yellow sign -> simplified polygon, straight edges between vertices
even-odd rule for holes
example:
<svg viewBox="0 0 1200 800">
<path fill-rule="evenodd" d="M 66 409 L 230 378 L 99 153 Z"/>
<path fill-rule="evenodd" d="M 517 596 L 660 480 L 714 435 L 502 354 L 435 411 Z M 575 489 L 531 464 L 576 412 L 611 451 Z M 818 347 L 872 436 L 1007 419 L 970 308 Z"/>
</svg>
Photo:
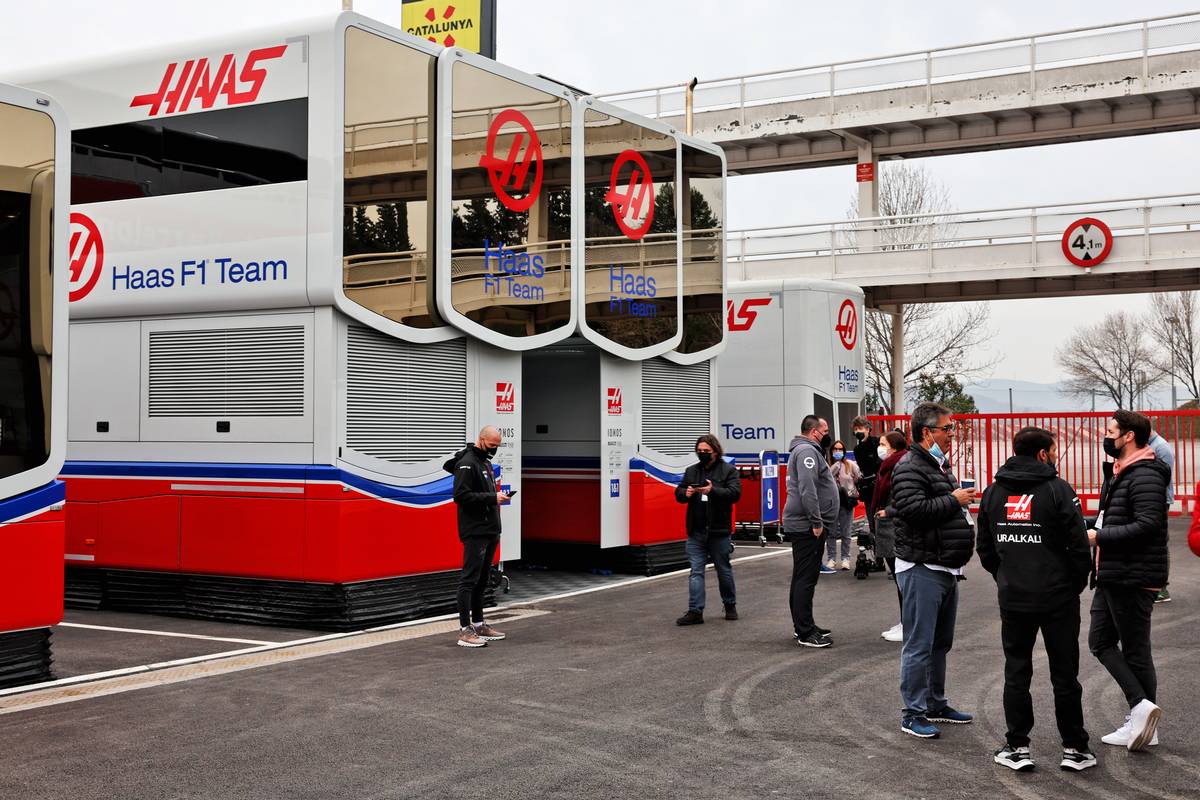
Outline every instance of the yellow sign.
<svg viewBox="0 0 1200 800">
<path fill-rule="evenodd" d="M 447 47 L 455 47 L 480 53 L 482 18 L 482 0 L 416 0 L 412 2 L 404 2 L 402 8 L 402 26 L 406 32 Z"/>
</svg>

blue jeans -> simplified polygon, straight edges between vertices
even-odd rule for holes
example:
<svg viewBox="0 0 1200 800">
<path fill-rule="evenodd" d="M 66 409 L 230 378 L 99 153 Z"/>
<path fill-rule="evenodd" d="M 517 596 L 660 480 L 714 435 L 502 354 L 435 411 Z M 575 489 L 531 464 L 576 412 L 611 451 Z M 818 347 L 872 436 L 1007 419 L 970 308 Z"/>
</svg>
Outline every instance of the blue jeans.
<svg viewBox="0 0 1200 800">
<path fill-rule="evenodd" d="M 942 712 L 948 705 L 945 695 L 946 657 L 953 644 L 957 604 L 957 579 L 954 575 L 919 564 L 895 576 L 902 595 L 902 618 L 904 637 L 901 655 L 900 690 L 904 705 L 903 719 L 924 717 Z"/>
<path fill-rule="evenodd" d="M 731 536 L 711 536 L 704 540 L 690 536 L 686 539 L 686 551 L 691 571 L 689 577 L 689 610 L 703 611 L 705 604 L 705 566 L 707 559 L 711 557 L 717 574 L 720 594 L 723 602 L 728 606 L 736 603 L 735 587 L 730 557 L 732 550 Z"/>
</svg>

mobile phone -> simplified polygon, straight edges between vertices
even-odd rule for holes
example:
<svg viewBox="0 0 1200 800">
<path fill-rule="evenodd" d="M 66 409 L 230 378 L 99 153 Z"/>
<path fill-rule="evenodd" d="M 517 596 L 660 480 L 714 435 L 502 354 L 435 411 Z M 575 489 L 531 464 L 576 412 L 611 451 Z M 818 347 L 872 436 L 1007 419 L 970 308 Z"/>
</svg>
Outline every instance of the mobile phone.
<svg viewBox="0 0 1200 800">
<path fill-rule="evenodd" d="M 514 489 L 507 492 L 506 493 L 510 499 L 515 496 L 518 492 L 518 490 Z"/>
</svg>

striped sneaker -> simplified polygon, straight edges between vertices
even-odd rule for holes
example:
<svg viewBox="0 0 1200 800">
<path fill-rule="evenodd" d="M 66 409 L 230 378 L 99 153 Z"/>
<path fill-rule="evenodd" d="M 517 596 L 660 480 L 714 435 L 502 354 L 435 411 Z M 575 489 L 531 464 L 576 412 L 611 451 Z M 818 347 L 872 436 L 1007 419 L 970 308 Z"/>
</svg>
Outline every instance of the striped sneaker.
<svg viewBox="0 0 1200 800">
<path fill-rule="evenodd" d="M 1064 748 L 1060 765 L 1060 768 L 1065 771 L 1080 771 L 1097 765 L 1097 760 L 1094 754 L 1087 750 L 1080 750 L 1072 748 Z"/>
<path fill-rule="evenodd" d="M 993 759 L 995 763 L 1009 768 L 1016 771 L 1030 771 L 1034 769 L 1035 765 L 1028 747 L 1015 747 L 1006 744 L 1003 748 L 995 752 Z"/>
</svg>

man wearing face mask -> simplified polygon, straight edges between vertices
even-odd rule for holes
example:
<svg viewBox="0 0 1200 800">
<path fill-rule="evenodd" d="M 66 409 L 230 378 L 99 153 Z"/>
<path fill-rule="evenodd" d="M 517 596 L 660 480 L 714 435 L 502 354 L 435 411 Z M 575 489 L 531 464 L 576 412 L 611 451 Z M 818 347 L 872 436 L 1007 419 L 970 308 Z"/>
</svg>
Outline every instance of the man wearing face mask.
<svg viewBox="0 0 1200 800">
<path fill-rule="evenodd" d="M 853 447 L 854 459 L 862 476 L 858 480 L 859 495 L 863 500 L 870 530 L 873 536 L 875 531 L 874 506 L 873 501 L 874 487 L 882 461 L 879 451 L 882 446 L 880 438 L 871 434 L 871 425 L 865 416 L 857 416 L 852 421 L 851 426 L 856 443 Z"/>
<path fill-rule="evenodd" d="M 901 658 L 900 690 L 904 706 L 901 723 L 902 732 L 921 738 L 937 738 L 941 732 L 933 723 L 967 724 L 973 721 L 973 715 L 951 708 L 945 696 L 946 657 L 953 644 L 957 605 L 957 584 L 974 548 L 974 532 L 967 509 L 974 499 L 975 489 L 961 489 L 947 459 L 955 428 L 948 409 L 932 402 L 917 405 L 911 417 L 912 446 L 894 469 L 889 514 L 895 521 L 896 580 L 902 594 L 902 623 L 904 635 Z"/>
<path fill-rule="evenodd" d="M 457 453 L 442 466 L 453 475 L 453 499 L 457 507 L 458 534 L 463 546 L 463 564 L 457 595 L 460 629 L 457 644 L 462 647 L 475 648 L 486 646 L 488 642 L 502 640 L 507 636 L 484 622 L 483 605 L 489 573 L 499 543 L 501 532 L 500 506 L 509 500 L 509 495 L 498 489 L 491 462 L 502 442 L 500 431 L 491 425 L 480 430 L 478 440 Z"/>
<path fill-rule="evenodd" d="M 984 491 L 979 509 L 977 550 L 982 565 L 996 580 L 1001 620 L 1001 639 L 1005 659 L 1003 703 L 1008 727 L 1005 745 L 993 755 L 996 763 L 1021 772 L 1034 769 L 1029 736 L 1035 722 L 1030 687 L 1033 670 L 1033 648 L 1040 630 L 1045 648 L 1054 695 L 1054 709 L 1063 747 L 1060 768 L 1077 772 L 1096 765 L 1084 726 L 1081 687 L 1078 680 L 1080 612 L 1079 596 L 1086 586 L 1091 563 L 1081 503 L 1069 484 L 1057 476 L 1058 451 L 1054 436 L 1047 430 L 1026 426 L 1013 438 L 1013 456 L 996 472 L 995 481 Z"/>
<path fill-rule="evenodd" d="M 697 463 L 688 467 L 675 491 L 676 501 L 687 505 L 686 518 L 687 537 L 686 550 L 690 566 L 688 611 L 676 621 L 678 625 L 702 624 L 705 604 L 705 563 L 711 557 L 716 572 L 726 620 L 738 620 L 734 579 L 730 558 L 732 547 L 733 505 L 740 499 L 741 485 L 736 468 L 723 459 L 724 452 L 718 439 L 709 433 L 698 437 L 695 446 Z"/>
<path fill-rule="evenodd" d="M 832 443 L 827 421 L 814 415 L 807 415 L 802 421 L 800 435 L 792 440 L 787 470 L 787 497 L 783 513 L 783 531 L 792 542 L 793 568 L 789 600 L 797 643 L 804 647 L 825 648 L 832 644 L 829 631 L 816 625 L 813 619 L 812 605 L 820 570 L 825 534 L 836 526 L 840 502 L 836 483 L 824 454 Z"/>
<path fill-rule="evenodd" d="M 1171 474 L 1170 468 L 1155 456 L 1148 444 L 1151 428 L 1148 418 L 1135 412 L 1119 410 L 1109 419 L 1103 449 L 1114 461 L 1103 465 L 1105 476 L 1099 502 L 1099 514 L 1086 534 L 1095 550 L 1092 578 L 1094 589 L 1088 647 L 1119 684 L 1130 709 L 1124 725 L 1102 738 L 1103 743 L 1139 750 L 1157 743 L 1156 729 L 1163 710 L 1156 704 L 1157 678 L 1151 650 L 1151 614 L 1156 594 L 1167 584 L 1168 575 L 1167 524 L 1166 496 Z"/>
</svg>

